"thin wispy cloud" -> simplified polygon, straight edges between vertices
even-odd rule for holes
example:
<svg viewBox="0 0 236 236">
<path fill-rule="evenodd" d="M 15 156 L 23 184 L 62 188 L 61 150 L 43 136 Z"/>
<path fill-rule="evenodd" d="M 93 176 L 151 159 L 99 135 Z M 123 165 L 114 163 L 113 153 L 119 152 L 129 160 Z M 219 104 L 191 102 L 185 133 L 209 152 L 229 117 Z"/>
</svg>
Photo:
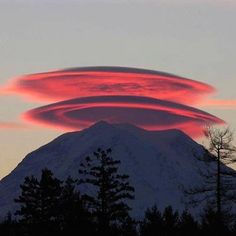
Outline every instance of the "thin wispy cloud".
<svg viewBox="0 0 236 236">
<path fill-rule="evenodd" d="M 229 100 L 231 99 L 211 99 L 213 100 L 208 99 L 210 100 L 206 100 L 201 104 L 200 105 L 200 106 L 205 107 L 220 109 L 236 109 L 236 101 L 235 99 Z"/>
<path fill-rule="evenodd" d="M 0 130 L 3 129 L 26 129 L 27 127 L 27 125 L 25 124 L 14 122 L 6 122 L 0 121 Z"/>
</svg>

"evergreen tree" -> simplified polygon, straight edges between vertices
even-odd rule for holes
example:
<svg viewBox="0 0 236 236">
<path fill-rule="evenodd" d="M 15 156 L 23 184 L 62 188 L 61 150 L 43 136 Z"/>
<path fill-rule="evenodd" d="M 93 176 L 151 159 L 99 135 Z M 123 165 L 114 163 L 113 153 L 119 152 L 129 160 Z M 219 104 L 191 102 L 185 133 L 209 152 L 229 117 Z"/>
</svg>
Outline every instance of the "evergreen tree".
<svg viewBox="0 0 236 236">
<path fill-rule="evenodd" d="M 140 226 L 140 232 L 141 236 L 151 236 L 162 235 L 169 236 L 178 235 L 179 225 L 179 215 L 177 211 L 174 212 L 171 206 L 166 207 L 162 213 L 158 210 L 156 206 L 155 206 L 150 209 L 147 209 L 146 213 L 145 211 L 145 217 Z"/>
<path fill-rule="evenodd" d="M 141 222 L 140 227 L 140 235 L 143 236 L 152 236 L 161 235 L 163 232 L 163 220 L 161 212 L 158 210 L 157 206 L 154 206 L 150 209 L 148 208 L 145 213 L 145 216 L 143 221 Z"/>
<path fill-rule="evenodd" d="M 91 213 L 87 210 L 85 202 L 82 198 L 79 192 L 75 189 L 75 185 L 77 182 L 77 180 L 75 180 L 70 177 L 69 176 L 62 187 L 62 194 L 61 194 L 59 207 L 60 207 L 58 216 L 63 236 L 64 235 L 72 235 L 74 231 L 75 232 L 83 232 L 85 236 L 86 235 L 94 235 L 95 231 L 94 229 L 95 227 L 94 222 L 93 224 Z"/>
<path fill-rule="evenodd" d="M 124 219 L 119 228 L 120 228 L 119 232 L 120 232 L 119 236 L 137 236 L 137 222 L 129 216 L 125 218 Z"/>
<path fill-rule="evenodd" d="M 204 209 L 204 213 L 201 216 L 201 223 L 202 233 L 205 235 L 214 235 L 219 236 L 223 235 L 226 236 L 231 235 L 230 228 L 230 227 L 232 220 L 232 215 L 226 212 L 223 212 L 222 214 L 221 221 L 219 221 L 218 212 L 215 210 L 209 205 Z"/>
<path fill-rule="evenodd" d="M 33 176 L 26 176 L 24 182 L 20 187 L 22 191 L 21 195 L 14 201 L 21 204 L 21 206 L 20 210 L 17 210 L 15 214 L 21 216 L 21 222 L 23 222 L 27 224 L 33 224 L 39 221 L 40 215 L 40 210 L 38 207 L 39 202 L 40 188 L 39 181 Z"/>
<path fill-rule="evenodd" d="M 25 235 L 29 234 L 30 235 L 49 235 L 56 232 L 60 229 L 58 229 L 56 220 L 57 218 L 59 207 L 59 200 L 61 193 L 61 181 L 53 176 L 53 174 L 49 169 L 44 169 L 41 174 L 41 178 L 39 182 L 34 176 L 24 178 L 24 183 L 20 186 L 22 190 L 21 195 L 14 201 L 20 204 L 20 209 L 16 211 L 16 215 L 19 215 L 21 224 L 24 225 L 26 230 Z"/>
<path fill-rule="evenodd" d="M 79 183 L 84 185 L 91 186 L 91 189 L 96 189 L 96 194 L 88 194 L 88 193 L 84 196 L 98 223 L 99 231 L 105 234 L 109 234 L 109 229 L 113 223 L 121 223 L 124 218 L 128 217 L 130 208 L 125 200 L 134 198 L 133 191 L 134 193 L 134 188 L 128 183 L 129 175 L 119 174 L 118 171 L 118 166 L 121 161 L 115 160 L 111 157 L 111 149 L 103 150 L 99 149 L 90 156 L 86 157 L 85 161 L 81 163 L 80 167 L 79 172 L 81 176 Z"/>
<path fill-rule="evenodd" d="M 197 221 L 195 221 L 192 215 L 186 211 L 183 211 L 182 215 L 180 216 L 179 223 L 179 235 L 187 236 L 191 235 L 193 236 L 197 235 L 196 236 L 200 234 L 200 231 L 199 226 Z"/>
<path fill-rule="evenodd" d="M 173 211 L 173 208 L 171 206 L 167 206 L 164 211 L 162 216 L 163 222 L 163 229 L 166 235 L 178 235 L 178 229 L 179 219 L 179 215 L 177 211 Z"/>
<path fill-rule="evenodd" d="M 119 224 L 113 223 L 110 228 L 110 235 L 115 236 L 136 236 L 138 235 L 137 230 L 137 222 L 129 216 L 125 218 Z"/>
<path fill-rule="evenodd" d="M 0 235 L 3 236 L 15 236 L 22 235 L 21 231 L 20 230 L 19 225 L 16 220 L 12 219 L 12 216 L 10 212 L 9 212 L 6 217 L 3 221 L 4 222 L 0 222 Z"/>
</svg>

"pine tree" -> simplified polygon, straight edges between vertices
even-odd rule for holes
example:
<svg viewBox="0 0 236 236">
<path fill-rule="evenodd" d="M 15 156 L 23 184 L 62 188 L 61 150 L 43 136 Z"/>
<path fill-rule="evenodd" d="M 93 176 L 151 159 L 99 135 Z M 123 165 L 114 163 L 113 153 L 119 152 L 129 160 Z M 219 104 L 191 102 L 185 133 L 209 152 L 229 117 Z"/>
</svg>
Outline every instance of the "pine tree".
<svg viewBox="0 0 236 236">
<path fill-rule="evenodd" d="M 122 236 L 137 236 L 137 222 L 129 216 L 125 218 L 124 218 L 122 223 L 121 224 L 120 226 L 119 224 L 119 232 L 118 230 L 119 234 L 117 235 Z"/>
<path fill-rule="evenodd" d="M 187 211 L 183 211 L 182 215 L 180 216 L 179 223 L 179 234 L 182 236 L 187 236 L 192 235 L 192 236 L 196 235 L 196 236 L 200 234 L 198 222 L 194 220 L 193 216 L 189 213 Z"/>
<path fill-rule="evenodd" d="M 44 169 L 41 174 L 41 178 L 39 181 L 33 176 L 25 178 L 24 183 L 20 186 L 22 190 L 21 195 L 14 201 L 20 204 L 20 209 L 16 211 L 16 215 L 19 215 L 21 224 L 24 224 L 26 229 L 26 234 L 37 235 L 49 235 L 56 232 L 60 229 L 58 229 L 56 220 L 57 218 L 59 206 L 59 201 L 61 193 L 61 181 L 53 176 L 53 174 L 49 169 Z"/>
<path fill-rule="evenodd" d="M 58 216 L 63 236 L 64 235 L 72 235 L 74 231 L 75 232 L 83 232 L 85 236 L 86 235 L 94 235 L 95 231 L 94 228 L 94 224 L 92 220 L 91 213 L 87 210 L 85 202 L 82 198 L 81 194 L 75 189 L 76 184 L 78 180 L 75 180 L 70 177 L 68 177 L 64 183 L 62 187 L 62 193 L 60 199 L 59 209 Z"/>
<path fill-rule="evenodd" d="M 9 212 L 6 217 L 1 223 L 0 221 L 0 235 L 3 236 L 15 236 L 22 235 L 22 232 L 20 230 L 19 225 L 15 219 L 13 219 L 11 213 Z"/>
<path fill-rule="evenodd" d="M 163 213 L 160 212 L 156 206 L 146 210 L 144 219 L 141 223 L 140 228 L 140 232 L 141 236 L 151 236 L 162 235 L 169 236 L 178 235 L 179 225 L 179 215 L 177 211 L 173 211 L 172 207 L 170 206 L 166 207 L 163 212 Z"/>
<path fill-rule="evenodd" d="M 41 179 L 39 183 L 40 185 L 40 204 L 41 210 L 42 222 L 47 222 L 54 221 L 56 218 L 58 214 L 58 210 L 59 202 L 62 190 L 62 181 L 61 181 L 53 176 L 53 174 L 50 170 L 46 169 L 45 168 L 42 172 Z"/>
<path fill-rule="evenodd" d="M 39 221 L 41 213 L 41 209 L 38 208 L 39 203 L 40 189 L 39 181 L 33 176 L 26 176 L 24 182 L 20 187 L 22 191 L 21 195 L 16 199 L 15 198 L 15 202 L 21 204 L 20 209 L 21 210 L 17 210 L 15 214 L 21 216 L 21 222 L 23 222 L 27 224 L 34 224 Z"/>
<path fill-rule="evenodd" d="M 202 233 L 205 235 L 214 235 L 218 236 L 225 235 L 223 236 L 231 235 L 230 232 L 230 227 L 233 217 L 230 213 L 224 212 L 222 214 L 221 220 L 219 223 L 219 219 L 218 212 L 215 210 L 209 205 L 207 206 L 206 206 L 202 215 L 201 216 L 201 223 Z"/>
<path fill-rule="evenodd" d="M 170 206 L 169 206 L 165 208 L 162 216 L 163 222 L 163 229 L 167 236 L 168 235 L 177 235 L 178 231 L 179 217 L 179 215 L 177 211 L 173 211 L 173 208 Z"/>
<path fill-rule="evenodd" d="M 143 236 L 151 236 L 162 235 L 163 233 L 163 225 L 164 227 L 162 215 L 160 211 L 158 210 L 157 206 L 153 206 L 150 210 L 149 207 L 145 212 L 145 216 L 143 221 L 141 222 L 140 227 L 140 235 Z"/>
<path fill-rule="evenodd" d="M 93 195 L 88 193 L 84 196 L 97 220 L 99 227 L 99 231 L 104 234 L 108 232 L 113 223 L 121 223 L 124 218 L 128 217 L 128 213 L 130 209 L 128 205 L 125 200 L 134 198 L 133 191 L 134 193 L 134 188 L 128 183 L 129 175 L 119 174 L 118 171 L 118 166 L 121 161 L 115 160 L 111 157 L 111 149 L 103 150 L 99 149 L 90 156 L 86 157 L 85 161 L 81 163 L 79 171 L 81 178 L 79 182 L 81 184 L 86 185 L 91 187 L 91 189 L 96 189 L 96 193 Z"/>
</svg>

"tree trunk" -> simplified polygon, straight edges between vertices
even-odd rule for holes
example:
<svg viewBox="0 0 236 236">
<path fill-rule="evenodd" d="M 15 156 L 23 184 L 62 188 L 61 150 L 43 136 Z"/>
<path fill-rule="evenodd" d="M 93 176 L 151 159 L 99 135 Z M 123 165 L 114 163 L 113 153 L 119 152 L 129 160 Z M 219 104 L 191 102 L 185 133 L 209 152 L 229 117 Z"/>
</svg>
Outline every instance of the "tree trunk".
<svg viewBox="0 0 236 236">
<path fill-rule="evenodd" d="M 220 227 L 221 223 L 221 217 L 222 213 L 221 206 L 221 180 L 220 163 L 220 151 L 218 148 L 217 153 L 217 189 L 216 194 L 217 200 L 216 198 L 217 202 L 217 213 L 218 227 Z"/>
</svg>

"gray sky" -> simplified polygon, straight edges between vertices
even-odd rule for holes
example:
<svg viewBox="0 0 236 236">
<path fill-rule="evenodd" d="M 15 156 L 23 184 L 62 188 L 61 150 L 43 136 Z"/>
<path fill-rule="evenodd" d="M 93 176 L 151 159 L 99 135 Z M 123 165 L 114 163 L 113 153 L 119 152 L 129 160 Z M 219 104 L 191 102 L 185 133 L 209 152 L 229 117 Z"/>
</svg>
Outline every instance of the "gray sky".
<svg viewBox="0 0 236 236">
<path fill-rule="evenodd" d="M 164 71 L 207 83 L 212 85 L 218 90 L 213 98 L 236 101 L 236 68 L 235 64 L 236 54 L 236 26 L 236 1 L 218 0 L 157 0 L 153 1 L 145 0 L 122 0 L 118 1 L 80 0 L 0 0 L 0 86 L 4 85 L 13 77 L 20 75 L 70 67 L 87 66 L 128 66 Z M 60 134 L 59 131 L 49 130 L 35 127 L 31 129 L 0 129 L 0 178 L 10 172 L 27 153 L 40 146 Z M 39 106 L 39 104 L 26 102 L 21 97 L 5 96 L 0 96 L 0 121 L 17 122 L 21 113 L 31 108 Z M 230 124 L 232 128 L 236 131 L 236 106 L 228 107 L 216 106 L 218 107 L 201 107 L 206 111 L 218 116 Z"/>
</svg>

